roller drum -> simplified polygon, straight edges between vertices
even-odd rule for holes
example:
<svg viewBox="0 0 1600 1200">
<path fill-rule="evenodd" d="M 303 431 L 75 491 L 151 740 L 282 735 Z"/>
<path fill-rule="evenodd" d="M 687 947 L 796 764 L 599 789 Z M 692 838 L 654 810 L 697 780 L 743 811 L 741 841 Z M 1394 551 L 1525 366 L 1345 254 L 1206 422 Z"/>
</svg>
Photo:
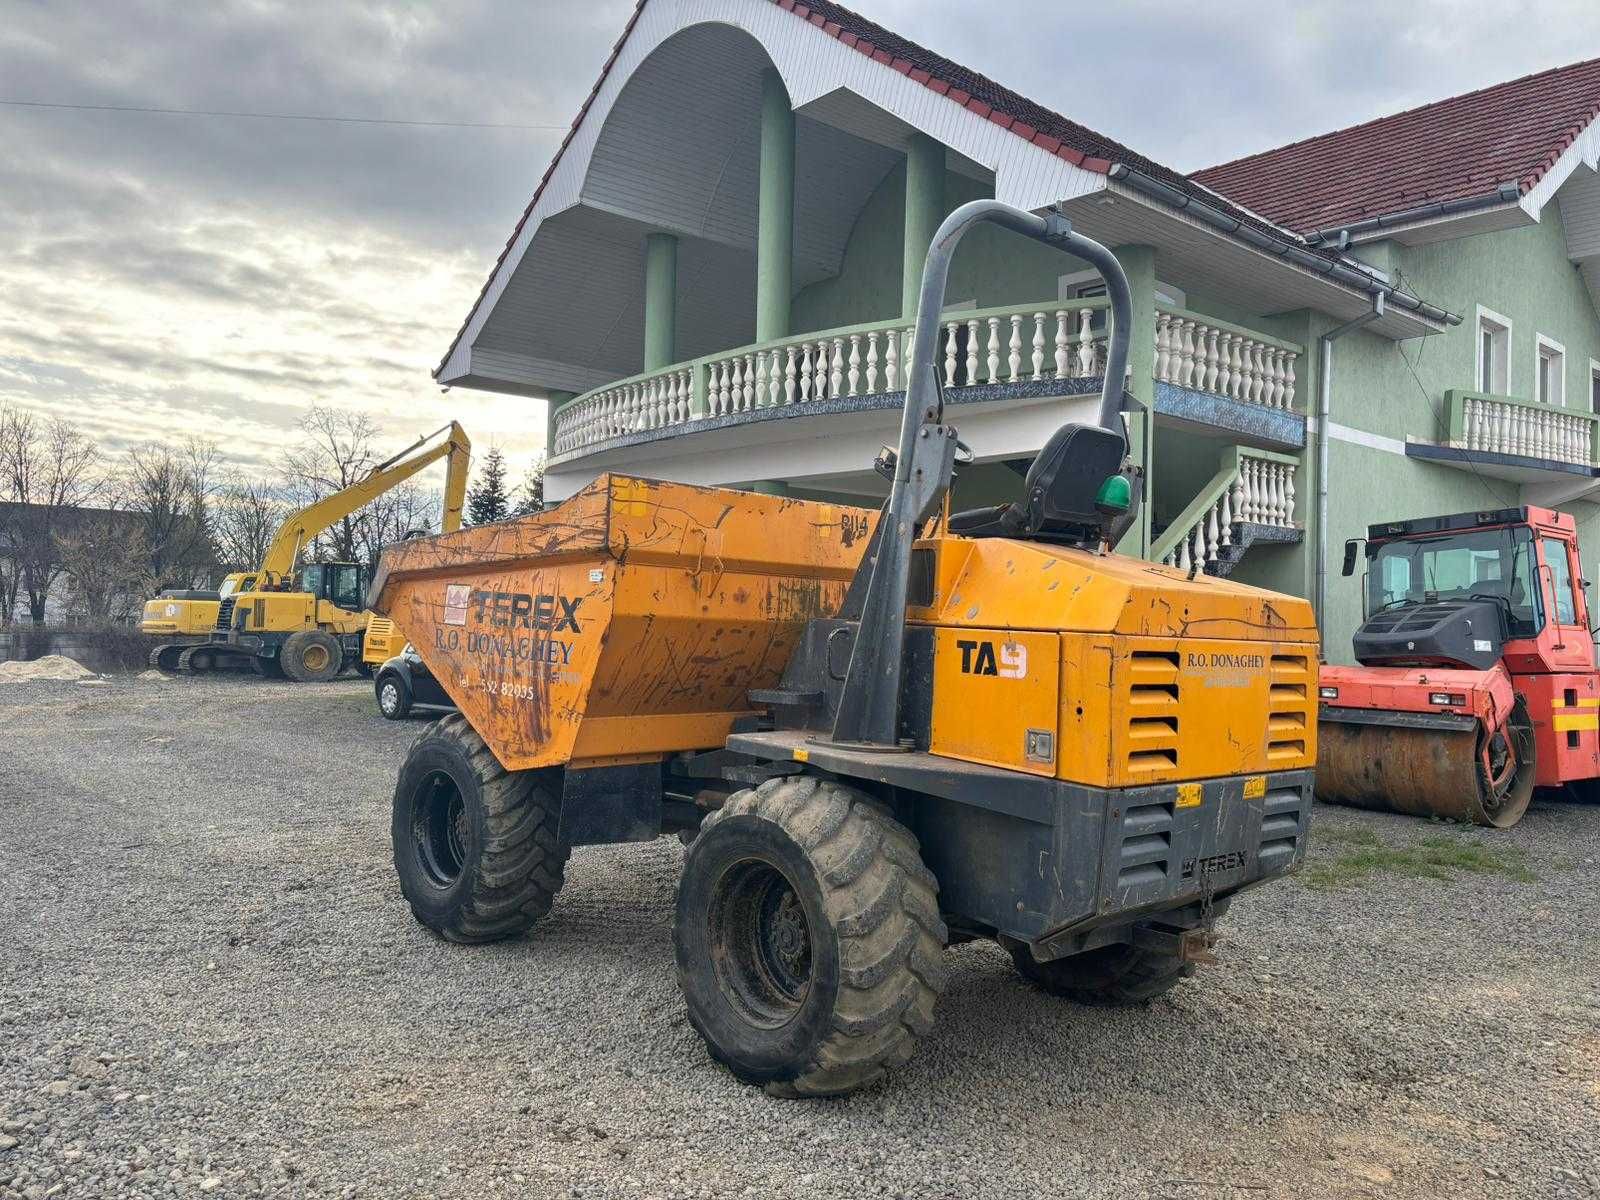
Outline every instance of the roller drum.
<svg viewBox="0 0 1600 1200">
<path fill-rule="evenodd" d="M 1502 729 L 1489 731 L 1481 723 L 1464 730 L 1442 730 L 1403 723 L 1407 714 L 1394 713 L 1395 723 L 1368 723 L 1325 719 L 1320 722 L 1316 795 L 1326 802 L 1501 828 L 1513 826 L 1526 810 L 1533 791 L 1535 772 L 1533 727 L 1520 699 Z"/>
</svg>

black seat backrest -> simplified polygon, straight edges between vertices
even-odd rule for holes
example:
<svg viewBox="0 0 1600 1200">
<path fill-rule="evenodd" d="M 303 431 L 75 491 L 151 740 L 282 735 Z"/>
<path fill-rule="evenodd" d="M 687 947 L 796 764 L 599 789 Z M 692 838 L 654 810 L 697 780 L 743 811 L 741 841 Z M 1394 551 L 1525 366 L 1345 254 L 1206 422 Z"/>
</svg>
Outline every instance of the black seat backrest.
<svg viewBox="0 0 1600 1200">
<path fill-rule="evenodd" d="M 1088 526 L 1100 526 L 1106 519 L 1094 504 L 1103 481 L 1121 470 L 1127 447 L 1122 434 L 1099 426 L 1067 423 L 1054 432 L 1034 460 L 1024 481 L 1028 531 L 1041 534 L 1066 533 Z"/>
</svg>

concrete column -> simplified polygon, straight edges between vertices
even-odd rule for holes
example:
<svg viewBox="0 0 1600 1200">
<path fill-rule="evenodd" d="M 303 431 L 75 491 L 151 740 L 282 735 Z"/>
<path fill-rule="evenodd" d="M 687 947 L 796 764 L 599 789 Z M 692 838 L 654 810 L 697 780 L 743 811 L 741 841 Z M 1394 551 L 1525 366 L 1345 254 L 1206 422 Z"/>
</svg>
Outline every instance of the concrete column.
<svg viewBox="0 0 1600 1200">
<path fill-rule="evenodd" d="M 924 134 L 912 134 L 906 158 L 903 254 L 902 316 L 908 320 L 915 317 L 919 296 L 922 272 L 926 253 L 944 213 L 945 152 L 942 145 Z"/>
<path fill-rule="evenodd" d="M 1146 412 L 1129 417 L 1130 455 L 1133 462 L 1142 465 L 1145 477 L 1144 500 L 1137 523 L 1130 529 L 1117 549 L 1123 553 L 1145 557 L 1149 551 L 1154 473 L 1153 376 L 1155 361 L 1155 251 L 1147 245 L 1125 245 L 1114 250 L 1129 279 L 1132 305 L 1132 323 L 1127 388 L 1146 408 Z"/>
<path fill-rule="evenodd" d="M 676 362 L 676 286 L 677 236 L 664 233 L 650 233 L 645 240 L 644 327 L 643 371 L 655 371 Z"/>
<path fill-rule="evenodd" d="M 756 278 L 756 340 L 760 342 L 789 336 L 792 289 L 795 120 L 786 88 L 776 70 L 763 72 Z"/>
</svg>

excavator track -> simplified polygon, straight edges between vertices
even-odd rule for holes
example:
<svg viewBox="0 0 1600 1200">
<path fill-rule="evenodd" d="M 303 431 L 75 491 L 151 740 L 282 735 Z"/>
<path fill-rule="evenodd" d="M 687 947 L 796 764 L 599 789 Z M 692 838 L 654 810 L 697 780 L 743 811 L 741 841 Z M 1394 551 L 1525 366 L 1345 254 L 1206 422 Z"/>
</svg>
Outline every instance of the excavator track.
<svg viewBox="0 0 1600 1200">
<path fill-rule="evenodd" d="M 1368 809 L 1444 819 L 1502 829 L 1514 825 L 1526 811 L 1533 792 L 1535 771 L 1533 727 L 1524 703 L 1519 699 L 1503 727 L 1488 731 L 1481 722 L 1465 717 L 1449 722 L 1425 719 L 1427 714 L 1365 710 L 1324 711 L 1320 724 L 1316 795 L 1323 801 Z"/>
<path fill-rule="evenodd" d="M 165 673 L 176 673 L 179 669 L 179 659 L 186 647 L 182 645 L 161 644 L 154 647 L 150 652 L 148 660 L 150 667 L 157 669 Z"/>
</svg>

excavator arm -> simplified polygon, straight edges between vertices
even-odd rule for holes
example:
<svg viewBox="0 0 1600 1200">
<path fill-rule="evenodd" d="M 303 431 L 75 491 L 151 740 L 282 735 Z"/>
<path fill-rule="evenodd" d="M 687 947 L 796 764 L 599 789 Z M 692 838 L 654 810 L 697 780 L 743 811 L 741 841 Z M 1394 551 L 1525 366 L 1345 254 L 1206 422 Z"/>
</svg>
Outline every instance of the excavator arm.
<svg viewBox="0 0 1600 1200">
<path fill-rule="evenodd" d="M 293 570 L 296 559 L 309 541 L 331 525 L 371 502 L 439 459 L 448 457 L 441 530 L 448 533 L 460 529 L 470 464 L 471 442 L 458 422 L 454 422 L 417 440 L 403 451 L 371 469 L 367 475 L 350 486 L 321 499 L 290 515 L 277 530 L 257 573 L 262 580 L 282 580 Z M 418 448 L 448 430 L 447 438 L 419 454 Z"/>
</svg>

